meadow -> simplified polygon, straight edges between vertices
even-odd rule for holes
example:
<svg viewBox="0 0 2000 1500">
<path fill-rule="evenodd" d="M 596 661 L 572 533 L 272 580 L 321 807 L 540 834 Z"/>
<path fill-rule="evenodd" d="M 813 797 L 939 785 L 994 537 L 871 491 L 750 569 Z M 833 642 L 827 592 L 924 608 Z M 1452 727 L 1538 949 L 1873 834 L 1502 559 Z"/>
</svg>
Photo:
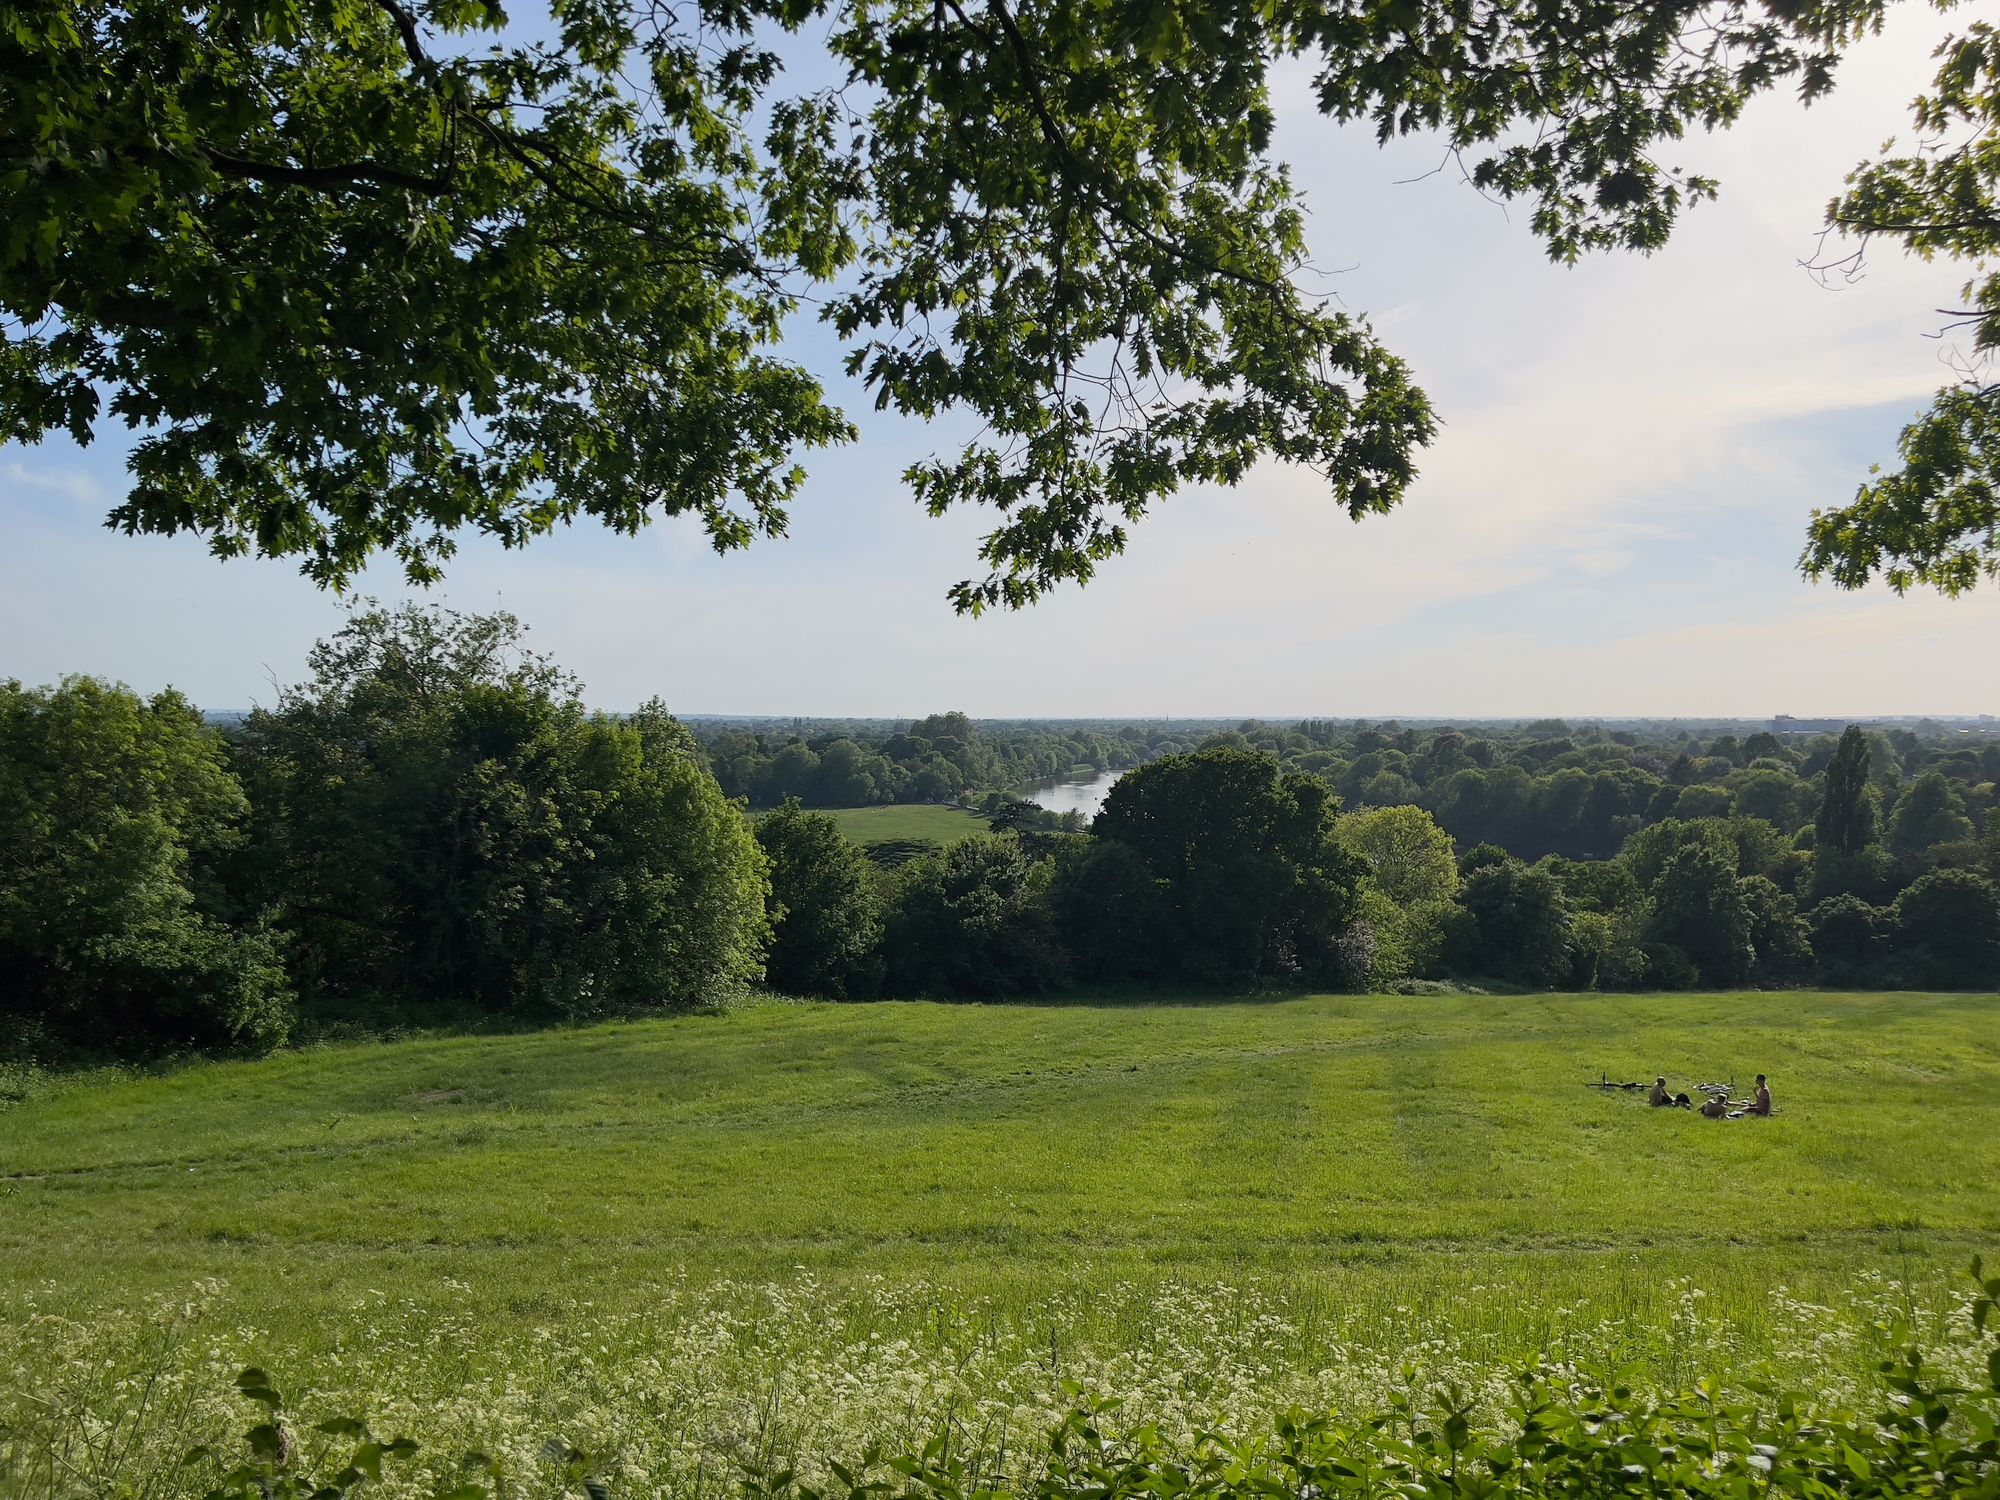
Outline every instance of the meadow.
<svg viewBox="0 0 2000 1500">
<path fill-rule="evenodd" d="M 1478 1393 L 1530 1358 L 1662 1382 L 1775 1374 L 1836 1393 L 1864 1386 L 1887 1341 L 1942 1342 L 1966 1305 L 1952 1274 L 2000 1236 L 2000 1028 L 1992 995 L 1333 996 L 1186 1005 L 755 1005 L 722 1013 L 546 1033 L 347 1045 L 163 1071 L 12 1079 L 0 1115 L 0 1413 L 17 1493 L 55 1493 L 55 1446 L 99 1487 L 171 1493 L 170 1456 L 243 1425 L 233 1370 L 263 1364 L 313 1412 L 365 1408 L 442 1456 L 474 1447 L 531 1457 L 551 1433 L 591 1450 L 628 1485 L 695 1496 L 746 1455 L 804 1459 L 951 1428 L 982 1452 L 1029 1451 L 1076 1381 L 1175 1433 L 1215 1421 L 1257 1423 L 1283 1404 L 1367 1404 L 1390 1387 L 1448 1381 Z M 1585 1084 L 1667 1073 L 1678 1087 L 1771 1074 L 1780 1113 L 1768 1120 L 1708 1121 Z"/>
<path fill-rule="evenodd" d="M 865 848 L 875 844 L 924 844 L 945 847 L 971 835 L 988 831 L 988 821 L 983 815 L 961 807 L 924 804 L 899 804 L 826 810 L 847 838 Z"/>
</svg>

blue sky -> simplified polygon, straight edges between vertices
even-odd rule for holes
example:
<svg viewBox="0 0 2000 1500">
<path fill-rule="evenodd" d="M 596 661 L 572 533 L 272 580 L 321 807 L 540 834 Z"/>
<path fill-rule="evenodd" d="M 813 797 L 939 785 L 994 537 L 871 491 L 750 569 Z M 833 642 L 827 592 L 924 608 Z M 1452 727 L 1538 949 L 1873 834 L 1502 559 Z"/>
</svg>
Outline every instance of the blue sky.
<svg viewBox="0 0 2000 1500">
<path fill-rule="evenodd" d="M 460 608 L 509 607 L 607 709 L 659 695 L 680 712 L 912 715 L 953 706 L 984 715 L 1868 714 L 2000 712 L 1990 660 L 2000 636 L 2000 589 L 1954 601 L 1809 586 L 1794 569 L 1810 507 L 1840 503 L 1945 375 L 1931 309 L 1951 304 L 1963 272 L 1876 252 L 1861 282 L 1829 290 L 1807 274 L 1823 209 L 1847 170 L 1905 124 L 1943 24 L 1928 8 L 1902 7 L 1888 33 L 1855 54 L 1833 99 L 1807 112 L 1785 99 L 1762 100 L 1730 135 L 1688 142 L 1679 162 L 1722 179 L 1723 199 L 1695 210 L 1664 254 L 1550 266 L 1524 223 L 1441 172 L 1435 145 L 1406 141 L 1386 150 L 1311 113 L 1302 69 L 1280 79 L 1280 142 L 1311 205 L 1315 261 L 1343 271 L 1328 284 L 1412 363 L 1446 422 L 1409 500 L 1395 515 L 1349 523 L 1308 474 L 1268 465 L 1235 490 L 1189 492 L 1163 505 L 1095 582 L 1015 616 L 953 617 L 943 591 L 974 571 L 981 515 L 927 519 L 901 490 L 899 471 L 954 433 L 876 416 L 867 400 L 848 399 L 862 442 L 816 459 L 789 538 L 719 559 L 679 521 L 628 540 L 581 527 L 514 554 L 470 540 L 435 597 Z M 91 447 L 0 448 L 0 673 L 36 682 L 88 671 L 150 690 L 172 683 L 213 708 L 269 702 L 342 608 L 283 563 L 211 560 L 197 539 L 122 538 L 100 524 L 121 491 L 123 451 L 114 432 Z M 386 567 L 358 589 L 388 599 L 409 593 Z"/>
</svg>

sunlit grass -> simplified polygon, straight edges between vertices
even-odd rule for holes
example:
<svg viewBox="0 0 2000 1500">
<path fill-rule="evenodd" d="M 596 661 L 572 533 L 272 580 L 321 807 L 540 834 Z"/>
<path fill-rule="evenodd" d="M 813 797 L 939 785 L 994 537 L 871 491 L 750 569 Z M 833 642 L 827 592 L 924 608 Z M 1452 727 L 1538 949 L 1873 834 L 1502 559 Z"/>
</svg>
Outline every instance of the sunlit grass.
<svg viewBox="0 0 2000 1500">
<path fill-rule="evenodd" d="M 784 1006 L 558 1033 L 353 1045 L 161 1073 L 14 1081 L 0 1116 L 0 1418 L 59 1389 L 115 1429 L 124 1381 L 184 1395 L 130 1451 L 153 1455 L 234 1424 L 233 1368 L 261 1363 L 326 1409 L 363 1402 L 451 1451 L 545 1438 L 614 1445 L 646 1487 L 683 1495 L 739 1446 L 841 1452 L 955 1423 L 981 1444 L 1026 1443 L 1076 1377 L 1171 1423 L 1260 1418 L 1284 1402 L 1359 1402 L 1406 1371 L 1476 1386 L 1541 1355 L 1665 1382 L 1776 1371 L 1831 1389 L 1862 1382 L 1899 1327 L 1933 1339 L 1955 1307 L 1950 1273 L 2000 1240 L 2000 1013 L 1992 996 L 1331 997 L 1182 1006 Z M 1781 1113 L 1771 1120 L 1708 1121 L 1584 1085 L 1666 1071 L 1679 1086 L 1770 1073 Z M 198 1309 L 170 1351 L 158 1352 L 167 1307 Z"/>
<path fill-rule="evenodd" d="M 871 807 L 828 810 L 847 838 L 865 847 L 877 843 L 928 843 L 943 847 L 990 828 L 985 816 L 960 807 L 911 804 L 898 804 Z"/>
</svg>

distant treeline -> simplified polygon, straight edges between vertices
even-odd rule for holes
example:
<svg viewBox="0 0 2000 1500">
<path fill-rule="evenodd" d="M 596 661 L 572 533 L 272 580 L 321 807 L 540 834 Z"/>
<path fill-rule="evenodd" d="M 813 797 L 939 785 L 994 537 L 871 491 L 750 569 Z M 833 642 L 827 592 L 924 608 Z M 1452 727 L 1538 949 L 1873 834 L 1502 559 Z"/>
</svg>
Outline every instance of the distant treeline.
<svg viewBox="0 0 2000 1500">
<path fill-rule="evenodd" d="M 723 792 L 761 810 L 794 798 L 810 808 L 852 808 L 887 803 L 944 803 L 1075 773 L 1125 769 L 1194 744 L 1200 736 L 1139 724 L 1093 725 L 1077 722 L 1052 724 L 990 723 L 977 725 L 960 711 L 929 716 L 902 727 L 816 726 L 806 733 L 730 726 L 697 726 L 696 733 Z"/>
<path fill-rule="evenodd" d="M 694 726 L 704 753 L 725 793 L 763 809 L 793 797 L 809 808 L 859 807 L 884 802 L 974 802 L 986 793 L 1076 771 L 1123 770 L 1175 753 L 1223 747 L 1258 750 L 1331 781 L 1348 808 L 1414 805 L 1431 812 L 1462 849 L 1489 842 L 1530 861 L 1552 854 L 1574 859 L 1610 859 L 1638 829 L 1672 819 L 1755 816 L 1791 838 L 1812 822 L 1840 735 L 1720 731 L 1706 738 L 1683 726 L 1629 730 L 1551 720 L 1515 725 L 1426 729 L 1363 722 L 1307 721 L 1285 727 L 1253 721 L 1227 729 L 1213 722 L 975 721 L 953 712 L 898 726 L 866 721 L 813 721 L 784 729 L 728 723 Z M 1865 731 L 1884 845 L 1899 858 L 1976 839 L 1993 807 L 2000 773 L 2000 731 L 1978 738 L 1935 727 Z"/>
<path fill-rule="evenodd" d="M 513 1024 L 704 1003 L 756 984 L 799 995 L 1023 996 L 1099 986 L 1175 991 L 1256 987 L 1407 988 L 1447 982 L 1600 989 L 1800 984 L 2000 988 L 2000 818 L 1993 793 L 2000 748 L 1937 732 L 1641 737 L 1552 721 L 1480 732 L 1307 722 L 1187 735 L 1181 725 L 981 725 L 951 713 L 884 730 L 782 740 L 723 726 L 703 745 L 657 703 L 620 718 L 587 712 L 574 679 L 525 647 L 512 618 L 369 607 L 313 652 L 308 679 L 221 733 L 172 692 L 148 700 L 88 677 L 41 689 L 0 685 L 0 1052 L 114 1055 L 277 1046 L 300 1025 L 433 1026 L 494 1017 Z M 804 798 L 848 804 L 828 766 L 892 797 L 947 765 L 994 830 L 886 868 Z M 1085 833 L 991 791 L 1041 774 L 1133 762 Z M 768 813 L 745 807 L 750 795 L 785 797 Z"/>
<path fill-rule="evenodd" d="M 1225 743 L 1156 761 L 1119 779 L 1089 835 L 978 836 L 885 874 L 872 872 L 829 817 L 792 806 L 758 824 L 772 854 L 775 909 L 815 914 L 797 926 L 779 921 L 769 964 L 774 983 L 815 994 L 1030 994 L 1080 984 L 1405 988 L 1441 982 L 1600 990 L 1801 986 L 2000 988 L 2000 825 L 1987 783 L 1964 794 L 1935 766 L 1885 797 L 1868 735 L 1850 728 L 1811 781 L 1818 804 L 1797 831 L 1730 809 L 1642 824 L 1604 861 L 1549 854 L 1531 863 L 1493 842 L 1461 849 L 1428 808 L 1407 804 L 1341 810 L 1334 783 L 1267 750 Z"/>
<path fill-rule="evenodd" d="M 1268 750 L 1289 766 L 1326 776 L 1350 806 L 1417 805 L 1429 810 L 1462 847 L 1492 842 L 1529 861 L 1553 854 L 1576 859 L 1609 859 L 1638 829 L 1670 819 L 1752 817 L 1770 823 L 1789 839 L 1811 825 L 1821 806 L 1825 776 L 1843 736 L 1721 732 L 1705 740 L 1685 730 L 1650 739 L 1635 732 L 1544 720 L 1515 729 L 1480 732 L 1307 722 L 1285 729 L 1254 724 L 1203 742 Z M 1938 845 L 1973 841 L 1995 805 L 1995 782 L 2000 779 L 2000 737 L 1894 728 L 1863 733 L 1868 753 L 1868 780 L 1883 842 L 1897 857 L 1917 857 Z"/>
</svg>

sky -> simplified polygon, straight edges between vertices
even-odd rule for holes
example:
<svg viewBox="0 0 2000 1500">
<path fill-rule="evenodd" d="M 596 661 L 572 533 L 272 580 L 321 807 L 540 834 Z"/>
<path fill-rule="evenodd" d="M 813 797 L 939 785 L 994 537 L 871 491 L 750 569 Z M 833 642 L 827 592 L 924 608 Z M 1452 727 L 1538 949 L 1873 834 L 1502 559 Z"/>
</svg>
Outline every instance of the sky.
<svg viewBox="0 0 2000 1500">
<path fill-rule="evenodd" d="M 631 539 L 581 525 L 513 553 L 471 538 L 429 598 L 466 611 L 504 606 L 527 622 L 533 642 L 580 676 L 593 706 L 623 710 L 657 694 L 679 713 L 914 716 L 955 707 L 978 716 L 1390 717 L 1875 715 L 2000 712 L 2000 588 L 1949 600 L 1808 584 L 1795 569 L 1811 508 L 1845 503 L 1871 464 L 1892 462 L 1897 431 L 1949 377 L 1935 309 L 1953 304 L 1964 272 L 1875 249 L 1859 282 L 1827 286 L 1803 267 L 1820 252 L 1820 218 L 1846 172 L 1906 126 L 1946 22 L 1927 7 L 1896 7 L 1887 32 L 1853 52 L 1833 96 L 1807 111 L 1786 97 L 1760 99 L 1730 133 L 1687 141 L 1675 162 L 1721 179 L 1722 197 L 1687 214 L 1667 251 L 1550 265 L 1525 221 L 1442 171 L 1435 142 L 1376 143 L 1315 115 L 1303 66 L 1278 76 L 1279 138 L 1311 211 L 1313 258 L 1348 311 L 1366 314 L 1431 395 L 1444 424 L 1400 510 L 1351 523 L 1311 473 L 1265 464 L 1234 489 L 1190 490 L 1159 505 L 1088 588 L 1069 587 L 1022 613 L 954 616 L 944 592 L 978 569 L 979 512 L 926 518 L 897 476 L 953 433 L 878 414 L 854 388 L 831 382 L 863 433 L 857 445 L 815 456 L 787 538 L 718 558 L 690 522 L 670 519 Z M 122 493 L 124 449 L 115 430 L 88 448 L 0 446 L 0 673 L 34 684 L 88 672 L 150 692 L 172 684 L 209 709 L 271 702 L 346 607 L 282 561 L 211 559 L 198 539 L 123 538 L 101 524 Z M 369 571 L 352 592 L 393 601 L 413 596 L 392 564 Z"/>
</svg>

